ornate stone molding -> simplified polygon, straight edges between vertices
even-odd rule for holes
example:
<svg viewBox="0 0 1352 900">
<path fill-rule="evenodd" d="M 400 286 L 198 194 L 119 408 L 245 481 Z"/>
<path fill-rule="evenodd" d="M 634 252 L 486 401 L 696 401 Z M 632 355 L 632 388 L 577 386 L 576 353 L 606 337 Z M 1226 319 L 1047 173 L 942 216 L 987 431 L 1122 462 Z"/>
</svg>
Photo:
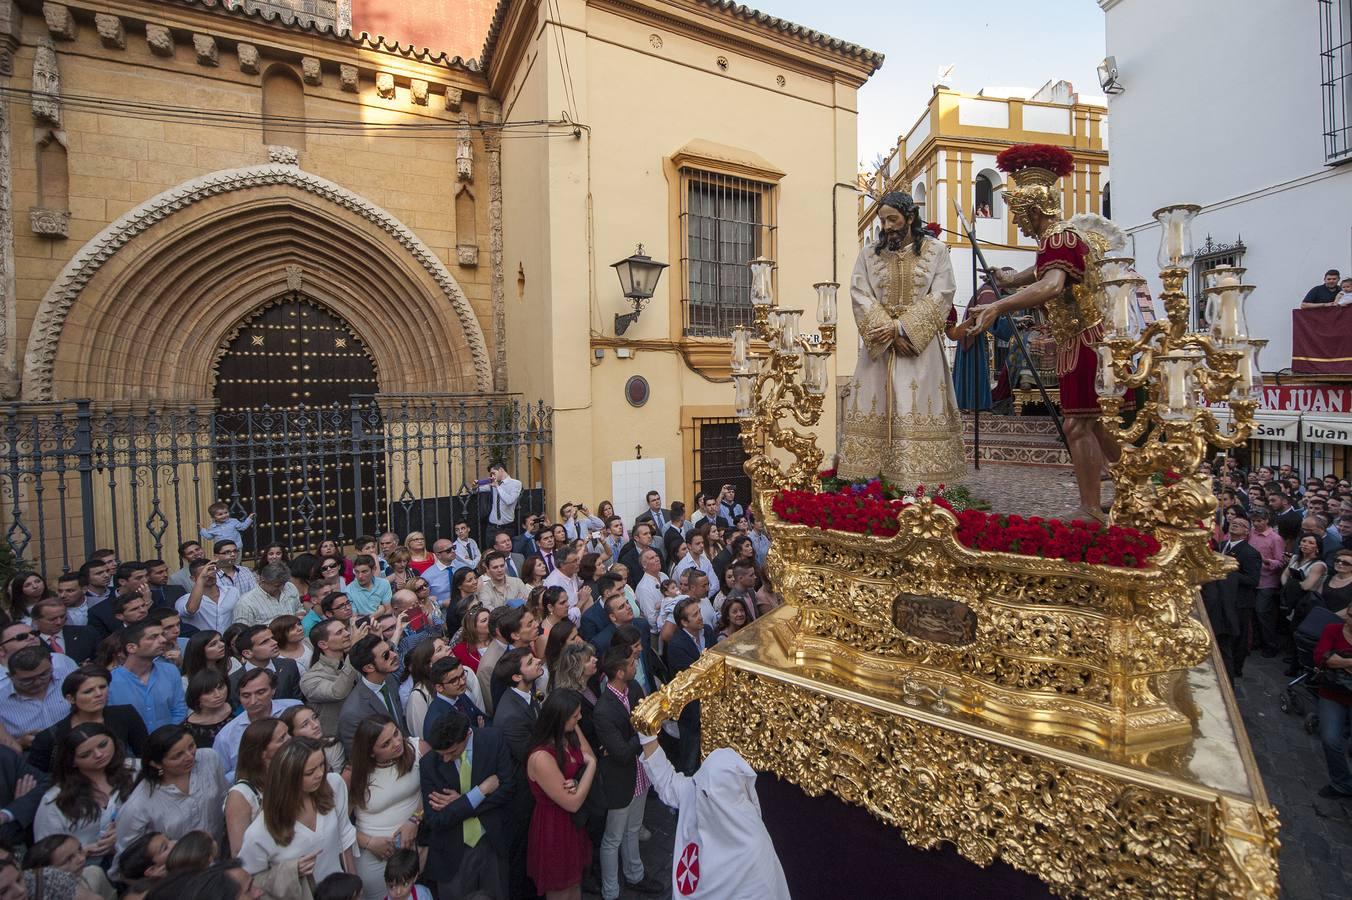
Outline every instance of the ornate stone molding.
<svg viewBox="0 0 1352 900">
<path fill-rule="evenodd" d="M 393 73 L 381 72 L 376 74 L 376 87 L 378 96 L 384 99 L 394 99 L 396 91 Z"/>
<path fill-rule="evenodd" d="M 172 33 L 168 27 L 152 23 L 146 23 L 146 36 L 149 49 L 156 55 L 164 57 L 172 57 L 174 53 L 174 41 Z"/>
<path fill-rule="evenodd" d="M 459 127 L 457 131 L 457 149 L 456 153 L 457 167 L 457 177 L 459 181 L 473 182 L 473 149 L 468 114 L 462 112 Z"/>
<path fill-rule="evenodd" d="M 370 222 L 402 247 L 438 287 L 461 325 L 472 360 L 477 390 L 490 390 L 493 386 L 492 365 L 482 331 L 468 298 L 441 260 L 406 225 L 376 204 L 333 182 L 292 165 L 269 164 L 219 171 L 182 183 L 142 203 L 108 225 L 75 254 L 49 288 L 37 312 L 29 338 L 24 365 L 23 396 L 29 400 L 54 400 L 54 361 L 64 322 L 77 298 L 101 267 L 137 236 L 181 210 L 210 197 L 261 187 L 284 185 L 307 192 Z"/>
<path fill-rule="evenodd" d="M 304 281 L 304 269 L 299 265 L 289 265 L 285 267 L 287 287 L 288 291 L 294 292 L 298 292 L 303 289 Z"/>
<path fill-rule="evenodd" d="M 69 235 L 69 226 L 70 214 L 69 210 L 34 207 L 30 209 L 30 224 L 33 234 L 44 237 L 66 239 Z"/>
<path fill-rule="evenodd" d="M 67 41 L 74 40 L 77 34 L 77 25 L 74 17 L 67 6 L 54 3 L 44 3 L 42 7 L 43 15 L 49 32 L 53 38 Z"/>
<path fill-rule="evenodd" d="M 14 242 L 12 208 L 12 181 L 9 108 L 7 104 L 0 104 L 0 399 L 10 400 L 18 396 L 19 386 L 14 344 L 16 329 L 16 284 L 14 260 Z"/>
<path fill-rule="evenodd" d="M 463 96 L 462 89 L 454 87 L 447 87 L 445 95 L 445 109 L 453 111 L 460 111 L 462 104 Z"/>
<path fill-rule="evenodd" d="M 269 161 L 276 164 L 294 166 L 299 166 L 299 151 L 292 147 L 281 145 L 268 145 L 267 149 L 268 153 Z"/>
<path fill-rule="evenodd" d="M 457 259 L 458 265 L 465 267 L 477 267 L 478 263 L 478 255 L 479 249 L 477 244 L 457 244 Z"/>
<path fill-rule="evenodd" d="M 126 48 L 126 37 L 125 28 L 119 16 L 109 14 L 97 13 L 94 18 L 97 32 L 103 45 L 108 48 L 122 50 Z"/>
<path fill-rule="evenodd" d="M 359 76 L 357 66 L 349 64 L 340 64 L 339 68 L 341 89 L 347 92 L 358 92 L 359 88 Z"/>
<path fill-rule="evenodd" d="M 322 85 L 322 69 L 321 62 L 317 57 L 302 57 L 302 75 L 304 83 L 314 86 Z"/>
<path fill-rule="evenodd" d="M 424 106 L 428 105 L 429 89 L 429 84 L 426 80 L 420 79 L 412 79 L 410 85 L 411 98 L 414 104 Z"/>
<path fill-rule="evenodd" d="M 260 69 L 258 48 L 254 45 L 249 43 L 238 43 L 236 49 L 240 70 L 247 74 L 258 74 Z"/>
<path fill-rule="evenodd" d="M 490 280 L 490 289 L 494 343 L 494 390 L 506 392 L 508 382 L 507 350 L 506 337 L 503 209 L 503 198 L 501 164 L 501 148 L 497 132 L 491 130 L 484 133 L 484 150 L 487 158 L 489 187 L 488 201 Z M 479 110 L 481 121 L 497 122 L 499 108 L 495 101 L 486 107 L 485 98 L 481 98 Z"/>
<path fill-rule="evenodd" d="M 32 115 L 37 122 L 61 128 L 60 78 L 57 57 L 52 39 L 44 36 L 40 38 L 35 49 L 32 75 L 33 91 L 31 103 Z"/>
<path fill-rule="evenodd" d="M 200 65 L 212 67 L 219 65 L 219 54 L 216 40 L 212 35 L 193 34 L 192 41 L 197 61 Z"/>
</svg>

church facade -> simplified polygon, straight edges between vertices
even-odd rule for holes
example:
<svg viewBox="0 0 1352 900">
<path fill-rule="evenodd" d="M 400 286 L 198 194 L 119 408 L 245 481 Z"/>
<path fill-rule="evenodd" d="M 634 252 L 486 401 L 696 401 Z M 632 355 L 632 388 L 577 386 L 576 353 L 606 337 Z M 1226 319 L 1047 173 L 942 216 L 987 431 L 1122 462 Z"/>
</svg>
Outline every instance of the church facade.
<svg viewBox="0 0 1352 900">
<path fill-rule="evenodd" d="M 698 488 L 706 434 L 727 439 L 733 409 L 728 367 L 730 327 L 748 319 L 747 259 L 776 258 L 786 305 L 806 305 L 813 281 L 843 280 L 854 252 L 855 92 L 882 60 L 872 52 L 731 4 L 704 0 L 513 0 L 410 4 L 396 17 L 363 0 L 129 0 L 0 4 L 0 390 L 7 401 L 254 410 L 342 404 L 352 397 L 519 397 L 553 407 L 553 439 L 521 466 L 529 487 L 597 499 L 622 488 L 626 460 L 656 478 L 671 498 Z M 614 315 L 633 311 L 609 268 L 640 245 L 669 267 L 636 323 L 617 335 Z"/>
</svg>

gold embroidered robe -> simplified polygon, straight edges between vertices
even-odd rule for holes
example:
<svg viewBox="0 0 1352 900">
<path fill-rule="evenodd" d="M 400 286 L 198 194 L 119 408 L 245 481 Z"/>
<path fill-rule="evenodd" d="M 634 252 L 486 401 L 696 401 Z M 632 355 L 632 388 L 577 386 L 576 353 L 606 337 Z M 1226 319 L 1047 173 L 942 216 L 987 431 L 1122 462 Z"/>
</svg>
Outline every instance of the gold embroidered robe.
<svg viewBox="0 0 1352 900">
<path fill-rule="evenodd" d="M 953 484 L 965 474 L 965 456 L 959 411 L 943 345 L 943 333 L 956 289 L 947 245 L 937 239 L 926 239 L 918 257 L 909 244 L 898 252 L 884 250 L 880 255 L 873 244 L 862 248 L 852 275 L 850 289 L 853 312 L 860 332 L 860 353 L 851 394 L 845 403 L 837 466 L 841 478 L 862 479 L 881 475 L 899 488 L 909 490 L 921 484 L 932 490 L 942 483 Z M 889 334 L 905 334 L 919 353 L 914 358 L 897 354 L 888 341 L 869 345 L 863 336 L 874 323 L 889 323 Z"/>
</svg>

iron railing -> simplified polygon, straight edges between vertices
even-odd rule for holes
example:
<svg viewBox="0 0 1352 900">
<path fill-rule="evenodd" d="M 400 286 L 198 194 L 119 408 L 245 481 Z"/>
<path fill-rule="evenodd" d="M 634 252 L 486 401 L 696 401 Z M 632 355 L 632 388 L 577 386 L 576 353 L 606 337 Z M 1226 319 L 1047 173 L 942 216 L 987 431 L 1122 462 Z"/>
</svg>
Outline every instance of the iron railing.
<svg viewBox="0 0 1352 900">
<path fill-rule="evenodd" d="M 526 486 L 517 515 L 543 510 L 543 450 L 552 440 L 552 409 L 511 395 L 379 395 L 354 396 L 347 405 L 281 410 L 225 411 L 188 405 L 99 404 L 87 402 L 0 405 L 0 492 L 7 543 L 22 563 L 48 575 L 78 567 L 96 548 L 113 548 L 121 559 L 163 558 L 176 567 L 178 543 L 198 538 L 212 501 L 224 501 L 238 519 L 253 513 L 257 524 L 243 535 L 245 557 L 276 540 L 295 554 L 329 537 L 346 544 L 360 534 L 424 532 L 429 542 L 452 532 L 454 522 L 467 521 L 482 540 L 488 510 L 477 488 L 492 463 L 500 462 Z"/>
</svg>

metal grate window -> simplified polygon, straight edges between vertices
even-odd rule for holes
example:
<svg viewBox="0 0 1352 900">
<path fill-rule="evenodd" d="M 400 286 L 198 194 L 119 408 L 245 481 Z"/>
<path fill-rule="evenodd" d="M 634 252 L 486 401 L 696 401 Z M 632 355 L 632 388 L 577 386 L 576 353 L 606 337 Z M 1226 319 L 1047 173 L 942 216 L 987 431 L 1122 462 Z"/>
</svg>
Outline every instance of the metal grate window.
<svg viewBox="0 0 1352 900">
<path fill-rule="evenodd" d="M 1352 122 L 1348 119 L 1352 111 L 1352 0 L 1317 0 L 1320 20 L 1320 57 L 1324 131 L 1324 149 L 1326 161 L 1332 163 L 1345 161 L 1352 157 Z"/>
<path fill-rule="evenodd" d="M 1198 330 L 1206 330 L 1210 324 L 1205 319 L 1206 302 L 1204 273 L 1211 269 L 1223 266 L 1241 267 L 1246 247 L 1241 236 L 1234 243 L 1215 242 L 1209 233 L 1203 244 L 1197 248 L 1190 277 L 1190 294 L 1192 298 L 1192 327 Z"/>
<path fill-rule="evenodd" d="M 739 419 L 726 417 L 694 419 L 693 467 L 695 491 L 717 494 L 724 483 L 734 485 L 737 502 L 747 506 L 751 501 L 751 482 L 743 467 L 747 458 L 741 439 L 741 427 Z M 693 497 L 688 507 L 693 511 Z"/>
<path fill-rule="evenodd" d="M 729 336 L 732 327 L 752 322 L 749 261 L 760 256 L 774 258 L 775 208 L 774 185 L 733 176 L 683 169 L 680 216 L 683 253 L 681 261 L 684 288 L 685 334 L 695 336 Z"/>
</svg>

